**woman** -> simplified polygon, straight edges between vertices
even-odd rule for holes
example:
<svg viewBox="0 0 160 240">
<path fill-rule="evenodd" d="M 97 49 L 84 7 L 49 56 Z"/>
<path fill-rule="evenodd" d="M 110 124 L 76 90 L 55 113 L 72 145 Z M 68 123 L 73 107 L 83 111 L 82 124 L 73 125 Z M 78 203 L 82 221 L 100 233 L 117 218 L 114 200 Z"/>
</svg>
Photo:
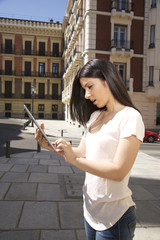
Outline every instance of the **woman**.
<svg viewBox="0 0 160 240">
<path fill-rule="evenodd" d="M 67 162 L 77 167 L 86 172 L 85 182 L 83 187 L 84 213 L 85 225 L 87 240 L 105 240 L 109 239 L 120 240 L 126 240 L 133 239 L 136 224 L 135 205 L 131 197 L 131 191 L 128 187 L 129 175 L 137 155 L 139 148 L 144 136 L 144 125 L 140 114 L 133 104 L 126 90 L 124 83 L 114 65 L 108 61 L 100 59 L 95 59 L 90 61 L 79 70 L 74 80 L 70 105 L 70 110 L 71 118 L 86 126 L 86 130 L 78 148 L 72 148 L 70 144 L 63 139 L 59 139 L 53 144 L 57 149 L 59 155 L 63 156 Z M 50 150 L 50 148 L 41 136 L 38 130 L 36 132 L 36 138 L 42 146 Z"/>
</svg>

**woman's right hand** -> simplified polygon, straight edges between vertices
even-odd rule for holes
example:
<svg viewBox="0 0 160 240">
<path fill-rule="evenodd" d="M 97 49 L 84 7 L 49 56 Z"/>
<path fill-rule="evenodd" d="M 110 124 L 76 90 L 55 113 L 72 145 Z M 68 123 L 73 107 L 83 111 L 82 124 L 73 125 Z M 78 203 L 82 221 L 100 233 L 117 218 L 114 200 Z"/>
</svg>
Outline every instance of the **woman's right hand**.
<svg viewBox="0 0 160 240">
<path fill-rule="evenodd" d="M 35 140 L 38 142 L 41 147 L 53 152 L 57 154 L 58 155 L 63 157 L 63 153 L 62 150 L 60 150 L 56 152 L 51 147 L 48 143 L 48 141 L 44 138 L 42 134 L 38 128 L 36 128 L 35 136 Z M 44 131 L 44 123 L 41 123 L 40 126 L 43 131 Z M 53 147 L 56 147 L 56 143 L 51 143 L 55 146 Z"/>
</svg>

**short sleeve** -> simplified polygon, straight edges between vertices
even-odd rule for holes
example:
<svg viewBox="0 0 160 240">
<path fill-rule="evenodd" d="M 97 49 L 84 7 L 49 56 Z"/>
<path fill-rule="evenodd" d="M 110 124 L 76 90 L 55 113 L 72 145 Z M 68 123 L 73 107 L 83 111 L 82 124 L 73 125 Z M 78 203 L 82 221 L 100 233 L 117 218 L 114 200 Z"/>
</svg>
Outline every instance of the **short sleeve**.
<svg viewBox="0 0 160 240">
<path fill-rule="evenodd" d="M 124 115 L 121 122 L 120 127 L 120 138 L 123 138 L 128 137 L 134 135 L 141 141 L 143 142 L 144 135 L 145 133 L 145 129 L 141 114 L 136 110 L 132 108 L 130 108 Z"/>
</svg>

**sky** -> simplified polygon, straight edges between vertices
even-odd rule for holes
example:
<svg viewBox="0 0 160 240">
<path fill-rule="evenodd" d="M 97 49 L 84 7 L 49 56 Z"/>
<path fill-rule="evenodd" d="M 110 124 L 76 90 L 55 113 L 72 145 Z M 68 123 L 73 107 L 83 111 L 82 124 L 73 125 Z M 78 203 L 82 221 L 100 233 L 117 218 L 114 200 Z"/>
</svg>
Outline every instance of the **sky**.
<svg viewBox="0 0 160 240">
<path fill-rule="evenodd" d="M 45 21 L 49 22 L 51 18 L 52 18 L 54 22 L 59 21 L 61 24 L 63 21 L 63 17 L 66 15 L 65 12 L 68 0 L 0 0 L 0 17 L 12 18 L 19 19 L 30 20 L 41 21 Z"/>
</svg>

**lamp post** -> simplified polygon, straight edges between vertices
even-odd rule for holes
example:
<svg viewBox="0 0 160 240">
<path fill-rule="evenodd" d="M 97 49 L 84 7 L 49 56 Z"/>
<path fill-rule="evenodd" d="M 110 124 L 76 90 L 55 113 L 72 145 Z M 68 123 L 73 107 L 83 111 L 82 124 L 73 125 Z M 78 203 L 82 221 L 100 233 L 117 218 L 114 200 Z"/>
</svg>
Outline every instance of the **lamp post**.
<svg viewBox="0 0 160 240">
<path fill-rule="evenodd" d="M 32 86 L 32 115 L 34 115 L 34 99 L 36 92 L 36 87 L 34 86 Z M 32 122 L 32 128 L 33 126 L 33 120 Z"/>
</svg>

